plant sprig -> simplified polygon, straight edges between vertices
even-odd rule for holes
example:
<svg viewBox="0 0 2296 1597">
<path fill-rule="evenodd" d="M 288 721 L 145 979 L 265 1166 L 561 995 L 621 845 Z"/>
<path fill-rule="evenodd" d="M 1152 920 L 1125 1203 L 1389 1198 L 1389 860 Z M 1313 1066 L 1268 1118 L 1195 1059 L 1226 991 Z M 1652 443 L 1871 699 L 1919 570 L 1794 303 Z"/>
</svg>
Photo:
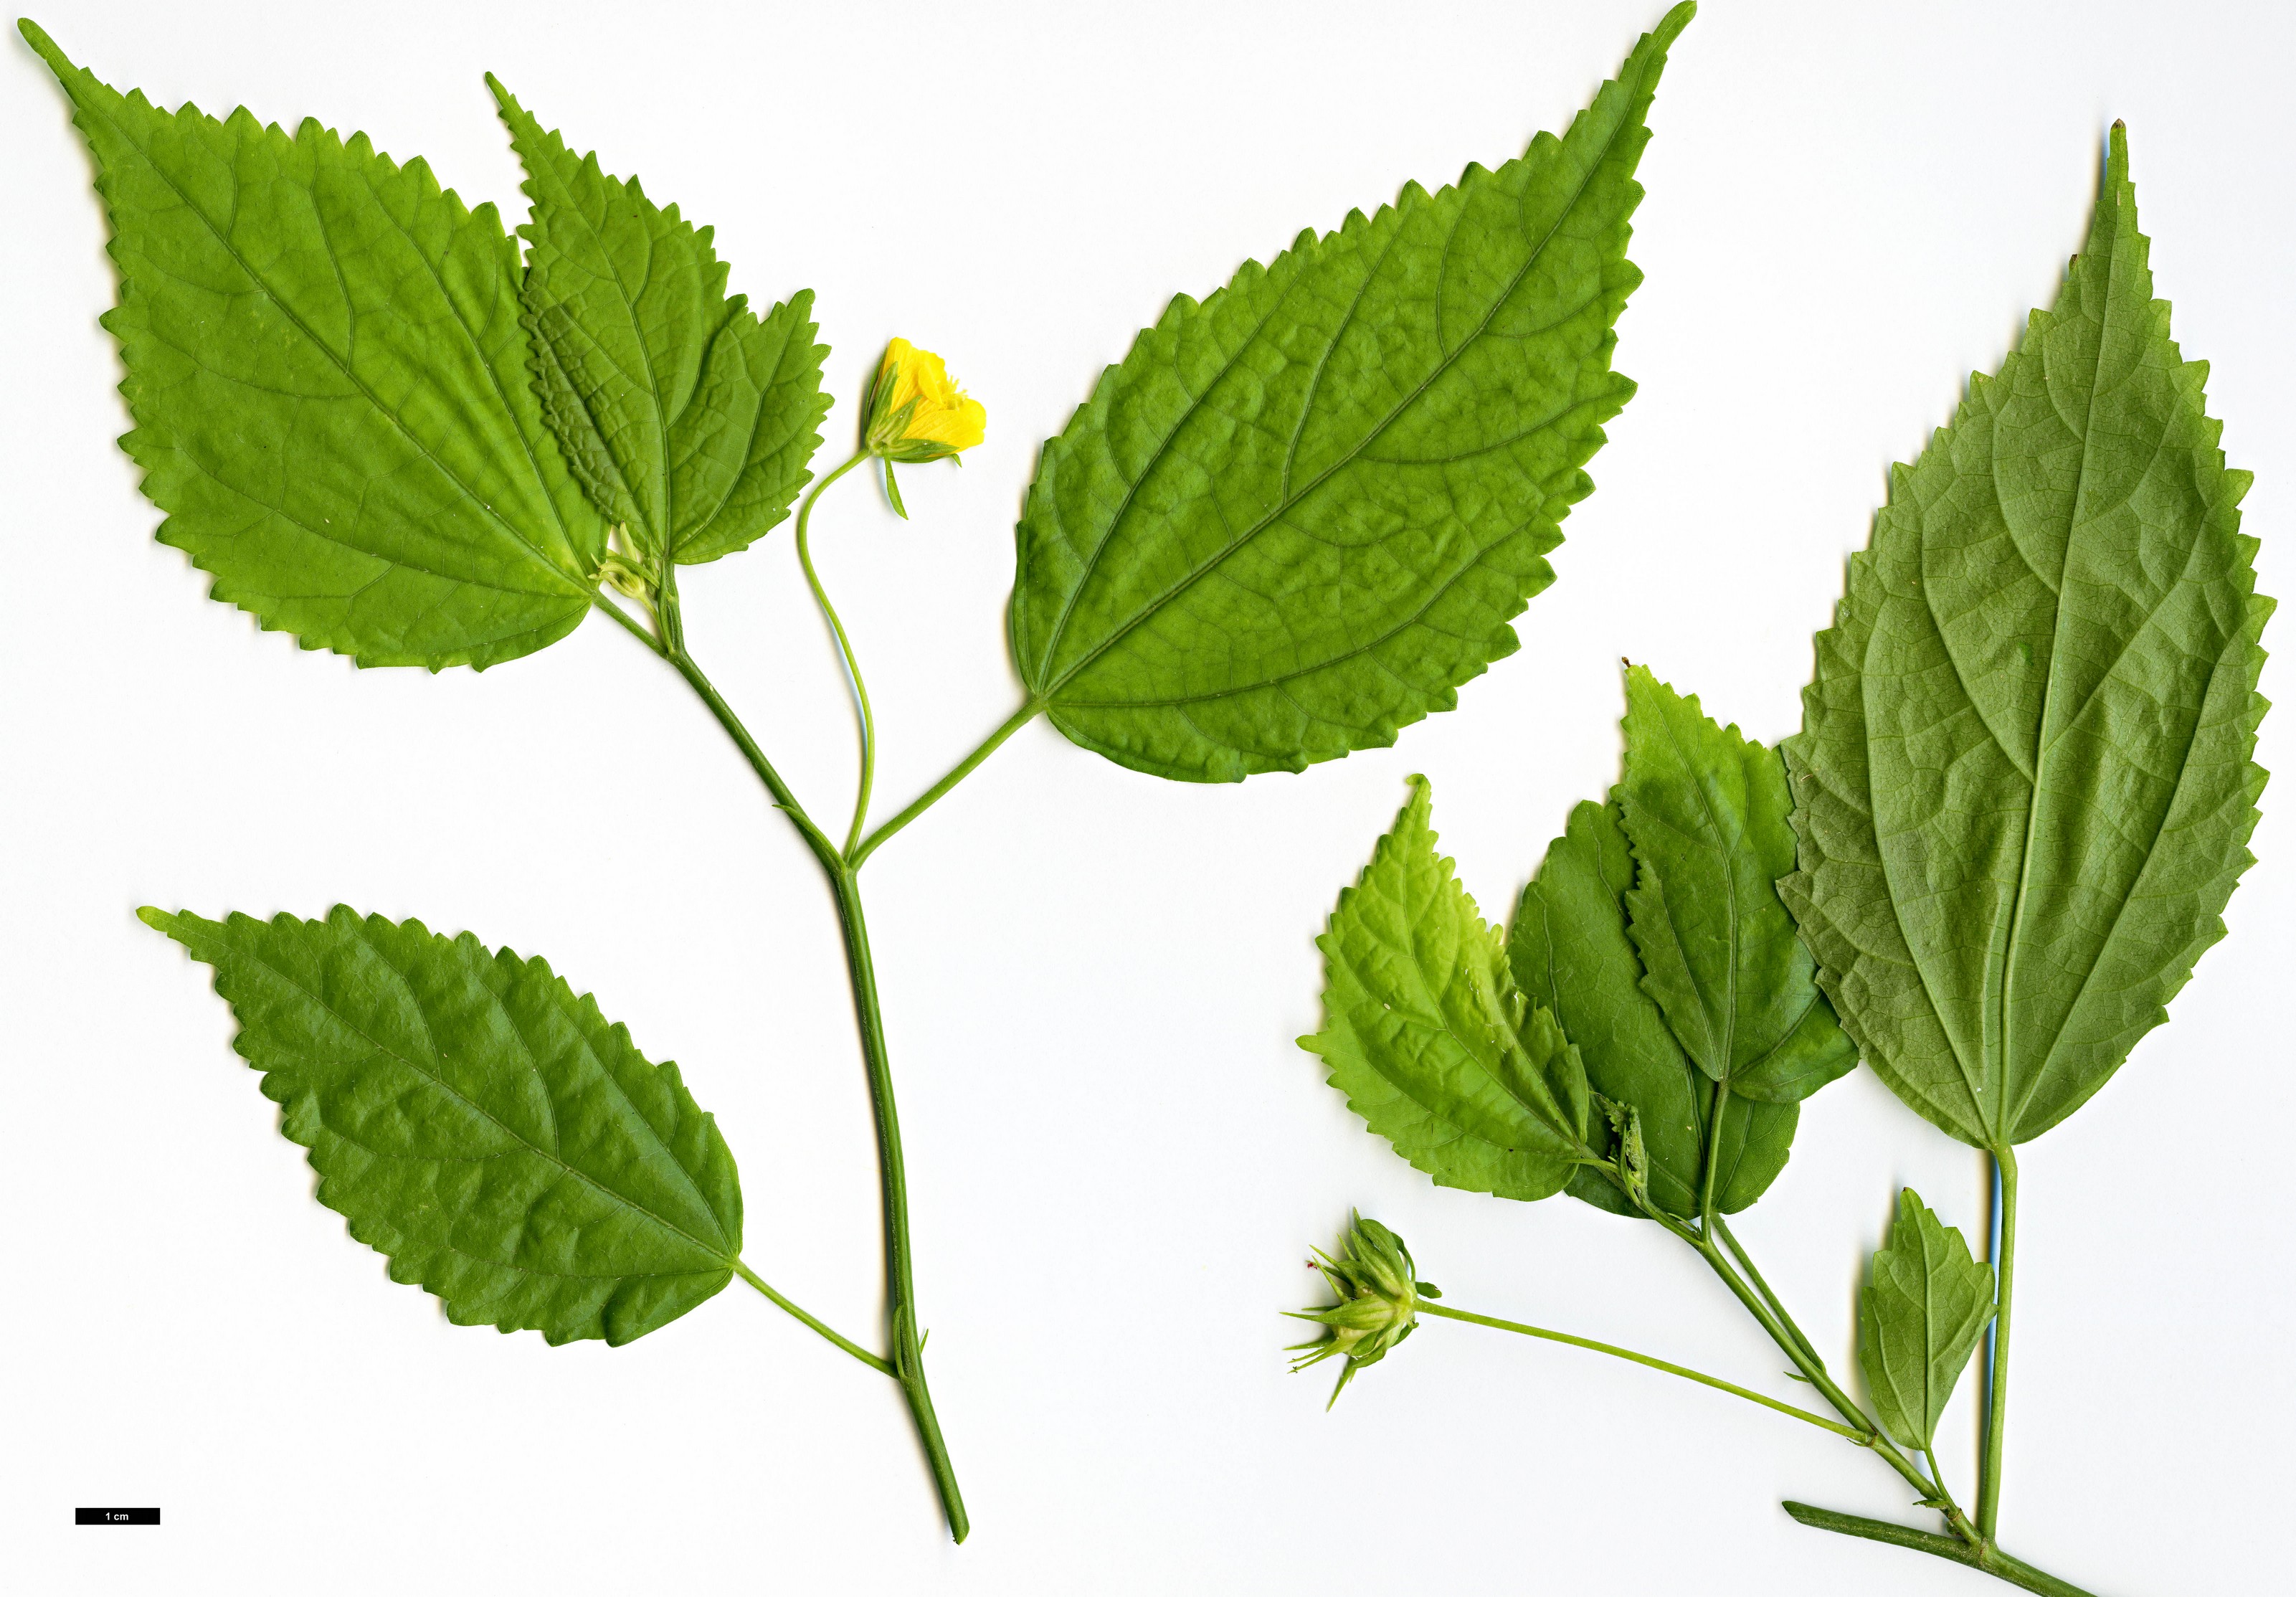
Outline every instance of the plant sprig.
<svg viewBox="0 0 2296 1597">
<path fill-rule="evenodd" d="M 1232 781 L 1384 745 L 1517 645 L 1510 622 L 1549 582 L 1563 517 L 1593 487 L 1583 469 L 1634 388 L 1611 364 L 1616 321 L 1641 274 L 1625 257 L 1650 106 L 1691 4 L 1676 5 L 1562 136 L 1294 242 L 1200 300 L 1179 295 L 1044 450 L 1019 528 L 1011 628 L 1021 703 L 939 782 L 872 830 L 878 732 L 860 661 L 811 558 L 812 511 L 831 484 L 878 462 L 890 506 L 906 517 L 895 470 L 950 458 L 980 440 L 986 416 L 932 355 L 894 339 L 870 387 L 853 455 L 816 480 L 811 464 L 829 408 L 810 290 L 753 311 L 702 228 L 573 148 L 488 79 L 526 175 L 529 215 L 516 230 L 357 135 L 159 108 L 97 80 L 28 20 L 22 33 L 57 74 L 95 159 L 121 292 L 105 323 L 119 340 L 143 489 L 167 514 L 159 536 L 215 577 L 211 596 L 363 666 L 494 667 L 545 648 L 600 611 L 707 707 L 831 887 L 876 1124 L 887 1298 L 882 1354 L 828 1327 L 744 1265 L 734 1160 L 671 1066 L 653 1064 L 537 961 L 336 909 L 324 922 L 147 913 L 214 970 L 254 1063 L 323 1175 L 319 1196 L 462 1321 L 620 1343 L 660 1328 L 739 1277 L 840 1349 L 900 1384 L 956 1540 L 970 1523 L 925 1378 L 899 1116 L 858 876 L 864 864 L 1039 715 L 1079 744 L 1135 768 L 1184 781 Z M 795 511 L 798 563 L 845 670 L 861 746 L 850 821 L 816 818 L 701 666 L 685 627 L 680 576 L 757 544 Z M 409 1103 L 345 1127 L 311 1105 Z"/>
<path fill-rule="evenodd" d="M 1999 1544 L 2020 1188 L 2014 1148 L 2062 1121 L 2115 1072 L 2224 929 L 2220 913 L 2244 869 L 2265 774 L 2253 762 L 2267 599 L 2255 593 L 2253 540 L 2237 530 L 2247 474 L 2226 469 L 2196 365 L 2172 342 L 2137 225 L 2125 130 L 2114 125 L 2091 234 L 2055 303 L 1912 467 L 1900 467 L 1831 630 L 1820 635 L 1801 733 L 1774 752 L 1716 725 L 1638 667 L 1628 667 L 1624 774 L 1607 804 L 1580 804 L 1522 896 L 1502 966 L 1496 939 L 1436 850 L 1423 779 L 1325 932 L 1325 1026 L 1304 1040 L 1370 1126 L 1439 1183 L 1525 1200 L 1566 1189 L 1603 1209 L 1647 1218 L 1695 1250 L 1863 1445 L 1896 1470 L 1943 1526 L 1920 1529 L 1787 1502 L 1799 1523 L 1945 1557 L 2033 1592 L 2082 1597 L 2079 1588 L 2010 1556 Z M 1784 1165 L 1797 1100 L 1841 1075 L 1860 1052 L 1901 1100 L 1948 1134 L 1988 1151 L 1997 1172 L 1999 1244 L 1987 1265 L 1909 1189 L 1868 1270 L 1857 1312 L 1864 1404 L 1836 1382 L 1724 1218 L 1759 1196 Z M 1972 1510 L 1950 1490 L 1933 1448 L 1939 1420 L 1980 1339 L 1986 1344 L 1983 1442 Z M 1549 1060 L 1604 1109 L 1572 1119 L 1519 1060 Z M 1654 1364 L 1644 1355 L 1431 1303 L 1414 1308 Z M 1786 1406 L 1710 1375 L 1659 1365 L 1775 1409 Z"/>
</svg>

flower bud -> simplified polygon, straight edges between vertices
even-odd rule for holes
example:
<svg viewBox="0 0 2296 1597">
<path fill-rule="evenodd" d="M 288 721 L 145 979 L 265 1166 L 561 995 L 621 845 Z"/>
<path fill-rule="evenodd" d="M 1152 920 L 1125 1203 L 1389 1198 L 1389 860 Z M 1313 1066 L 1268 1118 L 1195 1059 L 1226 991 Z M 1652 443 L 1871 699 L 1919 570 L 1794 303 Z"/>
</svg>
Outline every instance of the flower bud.
<svg viewBox="0 0 2296 1597">
<path fill-rule="evenodd" d="M 1414 1280 L 1414 1264 L 1400 1238 L 1379 1223 L 1354 1215 L 1337 1258 L 1318 1250 L 1310 1266 L 1319 1271 L 1340 1301 L 1325 1308 L 1292 1312 L 1291 1317 L 1310 1320 L 1327 1328 L 1327 1336 L 1289 1348 L 1300 1355 L 1292 1362 L 1295 1372 L 1332 1356 L 1341 1356 L 1346 1361 L 1331 1401 L 1334 1403 L 1358 1368 L 1376 1363 L 1414 1330 L 1419 1297 L 1440 1297 L 1438 1289 Z"/>
</svg>

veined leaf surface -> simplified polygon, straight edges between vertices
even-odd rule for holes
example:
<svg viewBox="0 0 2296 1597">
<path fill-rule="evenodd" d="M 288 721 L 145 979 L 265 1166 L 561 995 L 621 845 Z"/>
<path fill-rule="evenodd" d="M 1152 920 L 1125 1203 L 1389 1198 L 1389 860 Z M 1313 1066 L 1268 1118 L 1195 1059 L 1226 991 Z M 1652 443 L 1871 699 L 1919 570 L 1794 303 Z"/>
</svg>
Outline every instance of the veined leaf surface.
<svg viewBox="0 0 2296 1597">
<path fill-rule="evenodd" d="M 1795 855 L 1785 772 L 1777 753 L 1703 716 L 1695 696 L 1680 697 L 1642 666 L 1628 668 L 1624 775 L 1617 790 L 1625 831 L 1639 868 L 1637 885 L 1626 895 L 1632 935 L 1646 973 L 1642 986 L 1661 1010 L 1685 1052 L 1713 1082 L 1727 1083 L 1733 1094 L 1776 1102 L 1795 1102 L 1853 1069 L 1857 1056 L 1815 981 L 1814 964 L 1773 884 L 1793 866 Z"/>
<path fill-rule="evenodd" d="M 1509 961 L 1517 985 L 1531 1003 L 1552 1012 L 1580 1055 L 1591 1090 L 1639 1111 L 1646 1151 L 1650 1197 L 1657 1208 L 1685 1218 L 1697 1215 L 1704 1172 L 1707 1122 L 1715 1095 L 1713 1084 L 1685 1054 L 1642 983 L 1643 969 L 1628 934 L 1627 898 L 1635 864 L 1614 806 L 1589 801 L 1578 804 L 1520 900 L 1509 938 Z M 1767 1103 L 1734 1095 L 1725 1102 L 1716 1176 L 1717 1204 L 1724 1212 L 1735 1213 L 1758 1200 L 1786 1163 L 1800 1110 L 1794 1102 Z M 1640 1215 L 1615 1184 L 1598 1172 L 1582 1168 L 1571 1177 L 1570 1193 L 1612 1213 Z"/>
<path fill-rule="evenodd" d="M 402 166 L 308 119 L 291 136 L 241 109 L 221 122 L 188 105 L 172 115 L 98 82 L 27 20 L 22 33 L 56 72 L 98 163 L 97 187 L 109 209 L 121 299 L 103 322 L 119 340 L 127 375 L 120 387 L 137 425 L 121 442 L 144 471 L 143 490 L 168 514 L 159 536 L 216 577 L 212 596 L 253 612 L 263 625 L 372 665 L 488 666 L 535 651 L 573 630 L 591 607 L 603 527 L 557 455 L 533 393 L 519 309 L 517 251 L 489 204 L 471 212 L 416 160 Z"/>
<path fill-rule="evenodd" d="M 679 563 L 701 563 L 742 549 L 782 520 L 804 482 L 831 398 L 820 388 L 820 367 L 827 349 L 815 342 L 809 290 L 758 316 L 726 291 L 729 267 L 715 257 L 710 228 L 697 228 L 647 199 L 638 183 L 603 174 L 595 154 L 578 158 L 488 77 L 524 169 L 533 212 L 520 232 L 531 246 L 522 294 L 545 414 L 578 478 L 610 520 L 626 524 L 646 549 L 669 548 Z"/>
<path fill-rule="evenodd" d="M 1560 140 L 1542 134 L 1524 156 L 1431 195 L 1414 184 L 1392 205 L 1242 272 L 1201 303 L 1178 297 L 1046 449 L 1020 525 L 1011 638 L 1029 692 L 1068 737 L 1133 768 L 1181 780 L 1232 781 L 1390 743 L 1402 725 L 1455 704 L 1456 687 L 1519 646 L 1508 622 L 1554 577 L 1545 557 L 1561 540 L 1560 520 L 1593 487 L 1583 469 L 1634 388 L 1611 367 L 1615 323 L 1640 273 L 1625 258 L 1647 113 L 1670 45 L 1695 7 L 1673 9 Z"/>
<path fill-rule="evenodd" d="M 439 1295 L 455 1323 L 540 1330 L 553 1345 L 594 1337 L 619 1346 L 674 1320 L 726 1285 L 740 1249 L 742 1216 L 735 1165 L 712 1118 L 696 1107 L 673 1064 L 652 1065 L 586 995 L 578 996 L 540 960 L 488 951 L 469 933 L 453 939 L 337 906 L 324 922 L 232 915 L 222 922 L 147 909 L 142 917 L 214 968 L 216 987 L 241 1022 L 235 1049 L 263 1075 L 263 1093 L 283 1107 L 283 1134 L 309 1151 L 322 1202 L 347 1216 L 352 1235 L 390 1257 L 391 1277 Z"/>
<path fill-rule="evenodd" d="M 1801 733 L 1787 743 L 1802 869 L 1782 884 L 1844 1024 L 1892 1090 L 1939 1127 L 1975 1145 L 2004 1147 L 2036 1137 L 2081 1105 L 2119 1067 L 2224 930 L 2220 913 L 2243 870 L 2265 774 L 2251 759 L 2265 702 L 2255 691 L 2270 602 L 2254 592 L 2254 540 L 2237 531 L 2248 473 L 2227 470 L 2203 397 L 2204 365 L 2183 360 L 2152 285 L 2128 175 L 2126 134 L 2116 125 L 2087 248 L 1996 378 L 1976 377 L 1956 417 L 1911 468 L 1901 467 L 1819 652 Z"/>
<path fill-rule="evenodd" d="M 1874 1255 L 1859 1306 L 1859 1358 L 1878 1419 L 1891 1438 L 1907 1446 L 1927 1450 L 1953 1390 L 1996 1308 L 1993 1271 L 1974 1260 L 1957 1229 L 1943 1225 L 1909 1187 L 1899 1192 L 1899 1208 L 1884 1247 Z"/>
<path fill-rule="evenodd" d="M 1369 1126 L 1439 1183 L 1521 1200 L 1539 1200 L 1562 1190 L 1588 1153 L 1589 1099 L 1580 1058 L 1547 1011 L 1529 1006 L 1514 987 L 1499 930 L 1485 923 L 1447 860 L 1436 854 L 1429 783 L 1414 776 L 1411 796 L 1356 885 L 1342 891 L 1328 930 L 1317 941 L 1325 959 L 1324 1026 L 1300 1044 L 1324 1060 L 1330 1077 Z"/>
</svg>

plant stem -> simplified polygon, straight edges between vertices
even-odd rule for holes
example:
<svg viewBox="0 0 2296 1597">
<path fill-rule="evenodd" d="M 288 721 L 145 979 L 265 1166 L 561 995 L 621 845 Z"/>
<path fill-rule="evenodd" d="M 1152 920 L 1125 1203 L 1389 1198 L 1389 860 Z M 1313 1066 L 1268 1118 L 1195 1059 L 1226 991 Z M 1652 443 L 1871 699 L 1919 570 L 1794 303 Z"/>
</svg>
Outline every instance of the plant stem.
<svg viewBox="0 0 2296 1597">
<path fill-rule="evenodd" d="M 819 578 L 809 554 L 808 535 L 809 517 L 816 500 L 831 485 L 869 456 L 864 448 L 819 479 L 805 496 L 795 520 L 795 547 L 802 572 L 818 608 L 832 631 L 856 701 L 861 737 L 860 768 L 854 814 L 842 855 L 849 856 L 859 840 L 865 821 L 873 780 L 876 744 L 872 711 L 865 683 L 850 640 Z"/>
<path fill-rule="evenodd" d="M 930 808 L 996 751 L 1011 736 L 1044 710 L 1044 704 L 1031 697 L 992 733 L 914 802 L 867 836 L 857 849 L 847 849 L 848 864 L 856 871 L 877 848 Z"/>
<path fill-rule="evenodd" d="M 2021 1589 L 2052 1597 L 2093 1597 L 2089 1593 L 2014 1559 L 1988 1544 L 1976 1547 L 1956 1538 L 1789 1501 L 1781 1504 L 1798 1523 L 1815 1527 L 1926 1552 L 1988 1573 Z"/>
<path fill-rule="evenodd" d="M 1726 1219 L 1718 1213 L 1715 1219 L 1717 1232 L 1751 1285 L 1778 1322 L 1792 1337 L 1803 1354 L 1811 1361 L 1824 1368 L 1824 1362 L 1799 1328 L 1728 1226 Z"/>
<path fill-rule="evenodd" d="M 1418 1312 L 1538 1338 L 1605 1354 L 1726 1392 L 1853 1440 L 1863 1440 L 1861 1434 L 1818 1415 L 1713 1376 L 1615 1346 L 1572 1335 L 1467 1312 L 1423 1299 L 1417 1304 Z"/>
<path fill-rule="evenodd" d="M 832 1344 L 862 1363 L 887 1376 L 897 1376 L 897 1372 L 891 1364 L 849 1340 L 776 1290 L 752 1272 L 740 1259 L 732 1263 L 733 1271 L 774 1304 Z"/>
<path fill-rule="evenodd" d="M 1992 1151 L 1999 1184 L 2000 1244 L 1996 1260 L 1997 1311 L 1993 1325 L 1988 1374 L 1987 1413 L 1977 1498 L 1977 1528 L 1988 1544 L 1996 1535 L 1999 1509 L 2007 1396 L 2018 1196 L 2018 1166 L 2012 1149 L 2005 1142 Z"/>
<path fill-rule="evenodd" d="M 827 877 L 835 899 L 866 1066 L 877 1134 L 885 1232 L 889 1319 L 892 1342 L 891 1371 L 901 1386 L 932 1470 L 953 1537 L 962 1543 L 969 1532 L 969 1521 L 927 1388 L 916 1329 L 904 1161 L 873 969 L 854 870 L 809 816 L 736 716 L 680 643 L 668 643 L 665 655 L 717 718 L 805 842 Z"/>
<path fill-rule="evenodd" d="M 1928 1478 L 1829 1375 L 1822 1363 L 1802 1350 L 1807 1340 L 1787 1315 L 1773 1315 L 1734 1270 L 1715 1241 L 1706 1238 L 1696 1244 L 1702 1257 L 1778 1346 L 1858 1435 L 1862 1444 L 1875 1452 L 1925 1499 L 1936 1497 L 1955 1533 L 1973 1545 L 1979 1539 L 1967 1517 L 1945 1491 L 1942 1484 Z"/>
<path fill-rule="evenodd" d="M 809 816 L 736 716 L 683 647 L 664 655 L 707 706 L 765 785 L 776 806 L 788 816 L 824 870 L 833 874 L 842 867 L 837 850 Z"/>
<path fill-rule="evenodd" d="M 962 1543 L 969 1533 L 969 1520 L 939 1429 L 925 1379 L 916 1324 L 905 1170 L 894 1093 L 865 918 L 854 870 L 840 862 L 832 875 L 862 1039 L 878 1139 L 886 1242 L 886 1275 L 896 1372 L 931 1462 L 954 1540 Z"/>
</svg>

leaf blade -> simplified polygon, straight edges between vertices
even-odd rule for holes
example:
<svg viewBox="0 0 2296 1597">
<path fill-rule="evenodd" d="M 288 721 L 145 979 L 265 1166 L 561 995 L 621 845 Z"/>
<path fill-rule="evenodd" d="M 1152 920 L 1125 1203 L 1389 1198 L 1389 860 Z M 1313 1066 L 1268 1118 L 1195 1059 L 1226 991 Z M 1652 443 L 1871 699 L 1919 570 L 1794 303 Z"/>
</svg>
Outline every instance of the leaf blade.
<svg viewBox="0 0 2296 1597">
<path fill-rule="evenodd" d="M 1795 1102 L 1855 1068 L 1857 1054 L 1815 982 L 1815 962 L 1773 884 L 1791 871 L 1796 858 L 1784 767 L 1777 753 L 1705 717 L 1695 696 L 1681 697 L 1643 666 L 1630 666 L 1626 674 L 1625 773 L 1618 789 L 1622 823 L 1638 866 L 1637 885 L 1626 895 L 1631 934 L 1647 972 L 1643 982 L 1687 1053 L 1711 1080 L 1728 1083 L 1733 1093 L 1770 1102 Z"/>
<path fill-rule="evenodd" d="M 1430 784 L 1414 776 L 1411 795 L 1356 884 L 1343 890 L 1326 932 L 1317 939 L 1326 967 L 1324 1028 L 1300 1044 L 1325 1061 L 1330 1077 L 1370 1128 L 1439 1183 L 1530 1201 L 1560 1192 L 1586 1157 L 1589 1108 L 1583 1066 L 1550 1014 L 1526 1005 L 1513 985 L 1496 930 L 1485 924 L 1434 843 Z"/>
<path fill-rule="evenodd" d="M 2254 592 L 2254 540 L 2237 531 L 2247 473 L 2226 470 L 2203 393 L 2205 366 L 2184 361 L 2152 284 L 2130 184 L 2125 131 L 2115 126 L 2087 249 L 1994 378 L 1974 378 L 1967 399 L 1913 466 L 1901 467 L 1819 652 L 1801 733 L 1787 743 L 1803 863 L 1781 888 L 1818 955 L 1822 982 L 1878 1072 L 1906 1103 L 1962 1141 L 1997 1148 L 2032 1139 L 2073 1111 L 2116 1070 L 2223 930 L 2222 910 L 2243 870 L 2265 774 L 2251 758 L 2265 701 L 2255 692 L 2270 601 Z"/>
<path fill-rule="evenodd" d="M 1642 986 L 1643 968 L 1628 936 L 1627 901 L 1635 864 L 1613 803 L 1583 801 L 1572 810 L 1564 834 L 1551 842 L 1537 874 L 1523 890 L 1508 938 L 1508 960 L 1517 985 L 1531 1002 L 1553 1013 L 1581 1056 L 1591 1091 L 1639 1111 L 1649 1168 L 1649 1193 L 1655 1206 L 1683 1219 L 1697 1215 L 1714 1086 L 1681 1049 L 1658 1005 Z M 1734 1214 L 1755 1203 L 1784 1167 L 1798 1118 L 1798 1104 L 1760 1102 L 1734 1095 L 1726 1102 L 1718 1149 L 1718 1206 Z M 1584 1169 L 1571 1178 L 1571 1194 L 1612 1213 L 1640 1214 L 1606 1177 Z"/>
<path fill-rule="evenodd" d="M 588 611 L 603 529 L 562 467 L 525 380 L 526 346 L 516 318 L 516 254 L 489 205 L 471 212 L 416 160 L 401 166 L 308 119 L 292 136 L 240 111 L 220 122 L 188 105 L 172 115 L 101 83 L 28 21 L 23 35 L 56 73 L 96 160 L 121 297 L 102 322 L 119 342 L 135 430 L 122 440 L 166 520 L 158 536 L 215 577 L 211 596 L 251 612 L 261 625 L 372 665 L 488 666 L 536 651 L 570 632 Z"/>
<path fill-rule="evenodd" d="M 741 1250 L 742 1213 L 737 1170 L 712 1118 L 698 1110 L 673 1064 L 654 1065 L 543 962 L 486 950 L 468 933 L 453 939 L 337 906 L 324 921 L 142 912 L 142 918 L 208 965 L 242 1026 L 234 1048 L 264 1076 L 263 1092 L 283 1107 L 282 1133 L 308 1150 L 323 1203 L 345 1216 L 354 1237 L 390 1257 L 391 1278 L 439 1296 L 455 1323 L 540 1330 L 552 1345 L 594 1337 L 619 1346 L 676 1319 L 726 1285 Z"/>
<path fill-rule="evenodd" d="M 1456 688 L 1517 647 L 1509 622 L 1553 577 L 1544 557 L 1561 539 L 1559 520 L 1592 487 L 1582 470 L 1633 387 L 1609 369 L 1614 323 L 1639 274 L 1624 256 L 1646 113 L 1669 45 L 1695 7 L 1684 4 L 1643 41 L 1562 141 L 1542 135 L 1525 156 L 1430 197 L 1414 184 L 1392 206 L 1241 273 L 1201 304 L 1178 298 L 1046 449 L 1022 517 L 1010 628 L 1030 695 L 1070 739 L 1128 766 L 1180 780 L 1233 781 L 1391 742 L 1401 726 L 1456 702 Z"/>
<path fill-rule="evenodd" d="M 1910 1188 L 1904 1188 L 1889 1237 L 1873 1257 L 1859 1307 L 1859 1360 L 1878 1418 L 1893 1440 L 1926 1451 L 1963 1371 L 1996 1311 L 1993 1272 L 1974 1260 L 1958 1230 L 1944 1225 Z"/>
<path fill-rule="evenodd" d="M 608 520 L 627 523 L 647 549 L 668 548 L 679 564 L 699 564 L 743 549 L 780 522 L 807 480 L 831 400 L 819 383 L 826 348 L 814 342 L 810 290 L 755 315 L 743 296 L 726 297 L 728 266 L 715 255 L 711 232 L 648 200 L 638 182 L 605 175 L 594 153 L 577 156 L 489 74 L 488 82 L 525 171 L 532 215 L 519 231 L 530 248 L 521 297 L 537 353 L 533 373 L 550 423 L 585 489 Z"/>
</svg>

